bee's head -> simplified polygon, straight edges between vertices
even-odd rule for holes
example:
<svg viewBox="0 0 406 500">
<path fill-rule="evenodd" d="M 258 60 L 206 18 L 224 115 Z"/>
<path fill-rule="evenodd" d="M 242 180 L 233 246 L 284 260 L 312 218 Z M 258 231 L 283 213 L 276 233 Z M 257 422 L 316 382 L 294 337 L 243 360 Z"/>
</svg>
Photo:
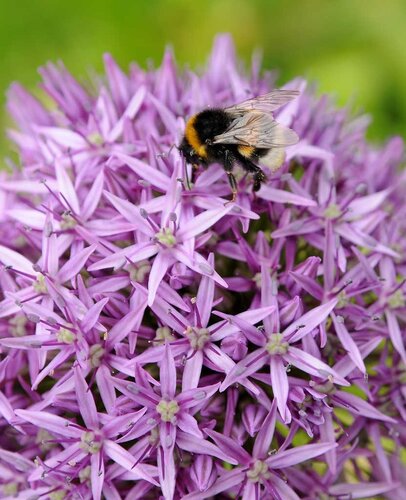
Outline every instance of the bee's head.
<svg viewBox="0 0 406 500">
<path fill-rule="evenodd" d="M 187 163 L 189 163 L 193 165 L 204 163 L 204 161 L 196 152 L 190 145 L 187 141 L 185 137 L 179 147 L 179 150 L 184 157 Z"/>
</svg>

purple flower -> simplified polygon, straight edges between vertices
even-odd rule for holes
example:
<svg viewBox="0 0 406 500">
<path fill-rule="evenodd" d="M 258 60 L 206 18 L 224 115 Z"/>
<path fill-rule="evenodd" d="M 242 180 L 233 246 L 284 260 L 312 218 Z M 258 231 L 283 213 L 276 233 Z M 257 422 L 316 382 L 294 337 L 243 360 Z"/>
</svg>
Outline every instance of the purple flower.
<svg viewBox="0 0 406 500">
<path fill-rule="evenodd" d="M 207 106 L 224 107 L 268 92 L 275 87 L 272 74 L 261 75 L 257 57 L 249 74 L 241 71 L 230 37 L 218 36 L 205 72 L 180 71 L 168 50 L 159 69 L 144 71 L 134 64 L 127 74 L 106 54 L 105 75 L 82 87 L 62 64 L 41 68 L 43 100 L 38 100 L 19 84 L 11 85 L 7 107 L 16 126 L 7 132 L 18 153 L 18 163 L 8 160 L 9 171 L 0 174 L 0 496 L 7 498 L 166 498 L 308 498 L 384 496 L 395 499 L 405 497 L 406 393 L 406 211 L 402 140 L 394 137 L 379 149 L 365 140 L 366 117 L 351 118 L 347 109 L 337 109 L 326 95 L 317 99 L 305 80 L 295 79 L 284 86 L 301 94 L 275 112 L 275 120 L 299 134 L 300 142 L 286 149 L 286 161 L 276 173 L 263 166 L 267 179 L 257 193 L 252 193 L 252 178 L 234 168 L 239 191 L 234 203 L 228 203 L 230 188 L 223 168 L 216 164 L 194 172 L 177 151 L 187 117 Z"/>
</svg>

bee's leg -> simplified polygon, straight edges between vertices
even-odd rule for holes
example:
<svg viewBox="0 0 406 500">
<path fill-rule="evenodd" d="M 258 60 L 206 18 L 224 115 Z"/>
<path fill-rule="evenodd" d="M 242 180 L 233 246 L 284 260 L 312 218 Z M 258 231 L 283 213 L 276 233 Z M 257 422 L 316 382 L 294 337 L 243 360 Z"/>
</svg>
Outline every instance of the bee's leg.
<svg viewBox="0 0 406 500">
<path fill-rule="evenodd" d="M 258 191 L 261 187 L 261 183 L 266 179 L 266 177 L 262 169 L 258 166 L 246 158 L 241 155 L 241 157 L 237 159 L 239 160 L 239 161 L 246 170 L 253 174 L 254 183 L 253 186 L 253 190 L 254 192 Z"/>
<path fill-rule="evenodd" d="M 229 182 L 231 187 L 232 193 L 232 199 L 225 203 L 225 205 L 226 205 L 235 201 L 236 199 L 237 194 L 238 190 L 237 183 L 235 177 L 232 172 L 234 163 L 234 156 L 227 150 L 225 151 L 224 162 L 224 168 L 227 174 Z"/>
<path fill-rule="evenodd" d="M 259 191 L 261 187 L 261 183 L 267 178 L 261 168 L 258 167 L 258 170 L 256 170 L 253 176 L 254 179 L 253 190 L 255 192 Z"/>
</svg>

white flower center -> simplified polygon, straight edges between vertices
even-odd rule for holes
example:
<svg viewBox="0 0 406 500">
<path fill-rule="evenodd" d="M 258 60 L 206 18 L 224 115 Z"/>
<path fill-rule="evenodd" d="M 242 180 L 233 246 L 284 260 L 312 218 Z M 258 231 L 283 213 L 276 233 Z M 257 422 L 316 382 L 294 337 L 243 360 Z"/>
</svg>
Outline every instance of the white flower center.
<svg viewBox="0 0 406 500">
<path fill-rule="evenodd" d="M 13 337 L 20 337 L 26 335 L 26 330 L 25 325 L 26 327 L 27 320 L 26 316 L 17 314 L 12 318 L 9 320 L 11 333 Z"/>
<path fill-rule="evenodd" d="M 256 460 L 255 462 L 247 473 L 247 477 L 250 481 L 254 483 L 261 482 L 262 480 L 266 480 L 270 478 L 271 476 L 267 463 L 260 460 Z"/>
<path fill-rule="evenodd" d="M 69 212 L 66 212 L 62 214 L 62 219 L 60 223 L 61 229 L 66 230 L 72 229 L 73 228 L 77 226 L 77 222 L 76 221 Z"/>
<path fill-rule="evenodd" d="M 52 500 L 62 500 L 66 497 L 67 493 L 65 490 L 59 489 L 59 490 L 51 492 L 49 495 L 49 499 Z"/>
<path fill-rule="evenodd" d="M 176 416 L 180 409 L 178 404 L 176 400 L 171 400 L 169 401 L 165 400 L 161 400 L 156 407 L 157 412 L 160 414 L 162 421 L 167 422 L 175 423 L 176 419 Z"/>
<path fill-rule="evenodd" d="M 95 454 L 99 452 L 102 446 L 102 442 L 99 435 L 97 438 L 95 433 L 91 431 L 86 431 L 82 433 L 81 438 L 80 448 L 86 452 L 90 454 Z"/>
<path fill-rule="evenodd" d="M 67 328 L 61 327 L 63 328 L 60 328 L 57 334 L 57 340 L 60 342 L 67 344 L 72 344 L 76 340 L 76 336 L 74 332 L 73 332 Z"/>
<path fill-rule="evenodd" d="M 99 132 L 95 131 L 96 132 L 91 132 L 91 133 L 87 135 L 87 140 L 92 144 L 98 146 L 98 145 L 102 145 L 104 142 L 104 140 L 102 136 Z"/>
<path fill-rule="evenodd" d="M 90 479 L 91 475 L 91 466 L 87 466 L 79 471 L 79 479 L 81 483 L 83 483 Z"/>
<path fill-rule="evenodd" d="M 326 208 L 324 212 L 324 216 L 328 219 L 334 219 L 340 217 L 342 213 L 341 210 L 338 205 L 337 205 L 333 203 Z"/>
<path fill-rule="evenodd" d="M 254 275 L 253 280 L 257 288 L 260 290 L 262 285 L 262 276 L 260 272 Z"/>
<path fill-rule="evenodd" d="M 349 299 L 344 289 L 338 295 L 338 302 L 336 307 L 338 308 L 342 308 L 347 306 L 349 303 Z"/>
<path fill-rule="evenodd" d="M 162 229 L 155 235 L 158 242 L 165 246 L 170 248 L 176 245 L 176 238 L 174 234 L 172 229 L 168 227 Z"/>
<path fill-rule="evenodd" d="M 282 355 L 287 353 L 289 348 L 289 343 L 283 340 L 283 335 L 280 333 L 275 333 L 270 335 L 266 347 L 267 352 L 271 355 Z"/>
<path fill-rule="evenodd" d="M 92 367 L 92 368 L 96 368 L 100 366 L 102 361 L 102 359 L 105 353 L 105 349 L 99 344 L 95 344 L 90 347 L 90 363 Z"/>
<path fill-rule="evenodd" d="M 210 331 L 206 328 L 200 328 L 188 326 L 184 333 L 188 339 L 192 348 L 195 350 L 202 350 L 206 344 L 210 341 Z"/>
<path fill-rule="evenodd" d="M 45 277 L 43 274 L 39 273 L 38 272 L 36 279 L 37 280 L 33 283 L 33 287 L 35 291 L 39 294 L 46 294 L 47 292 L 47 287 L 45 281 Z"/>
<path fill-rule="evenodd" d="M 145 279 L 146 275 L 147 276 L 151 269 L 151 265 L 150 264 L 147 260 L 143 260 L 129 267 L 130 280 L 139 283 L 143 283 Z"/>
<path fill-rule="evenodd" d="M 165 343 L 165 341 L 169 341 L 170 342 L 175 340 L 175 338 L 170 329 L 168 326 L 163 326 L 156 329 L 156 335 L 154 339 L 154 343 L 159 344 Z"/>
</svg>

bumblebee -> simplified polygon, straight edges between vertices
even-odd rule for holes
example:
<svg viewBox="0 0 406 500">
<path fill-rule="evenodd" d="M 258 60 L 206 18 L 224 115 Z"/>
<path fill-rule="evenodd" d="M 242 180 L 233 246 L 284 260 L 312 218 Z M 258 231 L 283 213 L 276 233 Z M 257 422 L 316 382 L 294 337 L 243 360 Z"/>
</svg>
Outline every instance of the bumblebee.
<svg viewBox="0 0 406 500">
<path fill-rule="evenodd" d="M 187 163 L 192 164 L 195 168 L 200 165 L 207 166 L 213 163 L 220 163 L 227 174 L 232 191 L 232 197 L 231 202 L 235 201 L 237 193 L 237 183 L 233 173 L 234 164 L 239 164 L 243 169 L 253 175 L 253 191 L 258 191 L 265 179 L 265 175 L 258 162 L 268 167 L 273 171 L 280 167 L 284 161 L 285 155 L 284 148 L 298 142 L 298 136 L 294 131 L 276 122 L 272 115 L 272 111 L 292 100 L 300 93 L 295 90 L 288 90 L 276 89 L 267 94 L 249 99 L 233 106 L 226 108 L 212 108 L 206 109 L 190 117 L 186 124 L 184 136 L 179 148 Z"/>
</svg>

